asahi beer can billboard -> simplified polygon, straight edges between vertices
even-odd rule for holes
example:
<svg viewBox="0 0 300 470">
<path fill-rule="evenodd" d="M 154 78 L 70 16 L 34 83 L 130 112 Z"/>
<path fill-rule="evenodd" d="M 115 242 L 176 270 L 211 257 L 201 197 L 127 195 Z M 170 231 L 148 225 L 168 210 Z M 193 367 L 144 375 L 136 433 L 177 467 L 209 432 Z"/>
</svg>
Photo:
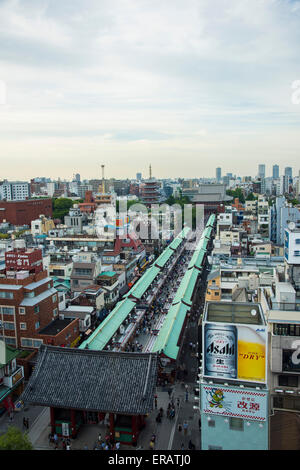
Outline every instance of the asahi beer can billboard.
<svg viewBox="0 0 300 470">
<path fill-rule="evenodd" d="M 204 337 L 203 340 L 204 349 L 203 353 L 204 365 L 204 375 L 211 377 L 262 383 L 266 383 L 267 369 L 266 357 L 267 349 L 267 331 L 264 325 L 238 325 L 209 322 L 205 322 L 203 332 Z"/>
</svg>

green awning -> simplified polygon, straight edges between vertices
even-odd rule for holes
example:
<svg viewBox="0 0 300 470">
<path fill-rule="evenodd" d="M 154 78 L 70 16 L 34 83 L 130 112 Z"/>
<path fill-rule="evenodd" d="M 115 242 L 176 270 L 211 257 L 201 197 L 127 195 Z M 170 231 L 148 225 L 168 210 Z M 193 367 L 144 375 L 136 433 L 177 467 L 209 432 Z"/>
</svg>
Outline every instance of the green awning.
<svg viewBox="0 0 300 470">
<path fill-rule="evenodd" d="M 178 303 L 180 302 L 184 302 L 190 305 L 193 293 L 197 279 L 199 275 L 199 271 L 195 269 L 191 269 L 187 271 L 186 272 L 181 282 L 173 300 L 173 305 Z"/>
<path fill-rule="evenodd" d="M 163 252 L 156 260 L 153 265 L 163 268 L 167 262 L 171 257 L 174 253 L 175 252 L 168 247 Z"/>
<path fill-rule="evenodd" d="M 182 303 L 177 303 L 179 304 L 171 306 L 156 340 L 153 347 L 152 352 L 164 353 L 168 357 L 172 359 L 176 360 L 179 350 L 178 343 L 184 322 L 186 315 L 190 308 Z"/>
<path fill-rule="evenodd" d="M 102 350 L 110 340 L 115 333 L 135 306 L 135 302 L 128 299 L 124 299 L 123 301 L 117 303 L 116 307 L 112 311 L 95 330 L 92 335 L 79 346 L 79 349 L 84 349 L 88 344 L 88 348 L 92 350 Z"/>
<path fill-rule="evenodd" d="M 137 299 L 140 299 L 147 290 L 161 270 L 161 268 L 155 266 L 151 266 L 144 274 L 130 290 L 125 296 L 125 298 L 129 298 L 130 294 L 131 295 Z"/>
</svg>

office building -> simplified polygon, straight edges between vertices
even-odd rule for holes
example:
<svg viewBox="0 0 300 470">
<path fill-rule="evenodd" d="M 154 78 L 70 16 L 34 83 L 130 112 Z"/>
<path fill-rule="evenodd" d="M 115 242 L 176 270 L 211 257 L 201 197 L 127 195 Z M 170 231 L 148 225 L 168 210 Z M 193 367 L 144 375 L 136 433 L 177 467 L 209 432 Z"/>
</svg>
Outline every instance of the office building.
<svg viewBox="0 0 300 470">
<path fill-rule="evenodd" d="M 30 184 L 26 182 L 10 182 L 4 181 L 2 185 L 0 187 L 0 199 L 8 201 L 19 201 L 28 199 L 30 196 Z"/>
<path fill-rule="evenodd" d="M 273 179 L 278 179 L 279 177 L 279 166 L 277 165 L 273 165 L 273 169 L 272 174 Z"/>
<path fill-rule="evenodd" d="M 262 179 L 265 178 L 265 164 L 260 164 L 258 167 L 258 177 Z"/>
</svg>

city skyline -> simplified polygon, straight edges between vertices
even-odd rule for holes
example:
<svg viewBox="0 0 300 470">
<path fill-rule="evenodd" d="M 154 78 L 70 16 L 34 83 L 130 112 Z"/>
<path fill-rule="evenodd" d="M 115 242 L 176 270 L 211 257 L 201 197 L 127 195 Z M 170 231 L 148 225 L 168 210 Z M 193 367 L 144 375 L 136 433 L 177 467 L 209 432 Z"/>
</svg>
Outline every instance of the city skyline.
<svg viewBox="0 0 300 470">
<path fill-rule="evenodd" d="M 7 0 L 0 3 L 1 72 L 0 81 L 7 92 L 0 103 L 0 129 L 2 158 L 5 162 L 1 177 L 9 179 L 28 179 L 35 174 L 47 173 L 51 177 L 67 178 L 75 171 L 85 175 L 101 174 L 97 166 L 105 161 L 108 177 L 130 178 L 138 171 L 145 172 L 151 160 L 154 174 L 162 178 L 173 177 L 214 176 L 216 167 L 220 166 L 224 175 L 233 168 L 237 174 L 252 175 L 262 160 L 270 169 L 275 161 L 281 168 L 292 166 L 298 174 L 300 106 L 291 100 L 300 75 L 299 57 L 300 23 L 299 1 L 243 1 L 219 2 L 217 8 L 207 0 L 193 0 L 187 5 L 169 0 L 163 3 L 131 0 L 98 2 L 94 0 L 58 3 L 30 0 L 24 6 L 20 0 Z"/>
</svg>

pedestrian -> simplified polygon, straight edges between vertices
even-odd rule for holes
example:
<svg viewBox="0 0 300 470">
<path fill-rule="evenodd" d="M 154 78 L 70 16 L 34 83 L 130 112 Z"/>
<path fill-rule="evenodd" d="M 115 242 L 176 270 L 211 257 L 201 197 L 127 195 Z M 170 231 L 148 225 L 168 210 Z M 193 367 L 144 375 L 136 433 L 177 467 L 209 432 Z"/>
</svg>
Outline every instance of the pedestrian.
<svg viewBox="0 0 300 470">
<path fill-rule="evenodd" d="M 179 422 L 178 427 L 178 431 L 181 432 L 182 430 L 182 426 Z"/>
<path fill-rule="evenodd" d="M 184 443 L 182 443 L 181 446 L 181 450 L 184 450 Z"/>
<path fill-rule="evenodd" d="M 27 428 L 26 427 L 26 419 L 27 418 L 23 417 L 23 427 Z"/>
<path fill-rule="evenodd" d="M 168 389 L 169 400 L 171 398 L 172 390 L 173 389 Z"/>
<path fill-rule="evenodd" d="M 57 444 L 58 442 L 58 437 L 56 433 L 55 433 L 53 437 L 54 443 Z"/>
<path fill-rule="evenodd" d="M 151 440 L 150 439 L 149 448 L 151 450 L 155 449 L 154 448 L 155 443 Z"/>
<path fill-rule="evenodd" d="M 66 445 L 66 450 L 71 450 L 71 446 L 69 440 Z"/>
<path fill-rule="evenodd" d="M 98 442 L 100 443 L 102 439 L 102 437 L 101 433 L 99 433 L 98 438 Z"/>
<path fill-rule="evenodd" d="M 192 442 L 190 438 L 188 445 L 189 450 L 195 450 L 195 446 Z"/>
<path fill-rule="evenodd" d="M 26 418 L 26 428 L 28 431 L 29 427 L 29 418 Z"/>
<path fill-rule="evenodd" d="M 188 425 L 187 421 L 184 421 L 183 426 L 184 431 L 184 435 L 188 434 L 187 433 Z"/>
<path fill-rule="evenodd" d="M 119 450 L 120 448 L 120 443 L 118 440 L 116 443 L 116 450 Z"/>
<path fill-rule="evenodd" d="M 181 399 L 177 398 L 177 405 L 178 409 L 180 405 L 180 400 Z"/>
<path fill-rule="evenodd" d="M 155 409 L 157 409 L 157 395 L 154 396 L 155 404 Z"/>
</svg>

